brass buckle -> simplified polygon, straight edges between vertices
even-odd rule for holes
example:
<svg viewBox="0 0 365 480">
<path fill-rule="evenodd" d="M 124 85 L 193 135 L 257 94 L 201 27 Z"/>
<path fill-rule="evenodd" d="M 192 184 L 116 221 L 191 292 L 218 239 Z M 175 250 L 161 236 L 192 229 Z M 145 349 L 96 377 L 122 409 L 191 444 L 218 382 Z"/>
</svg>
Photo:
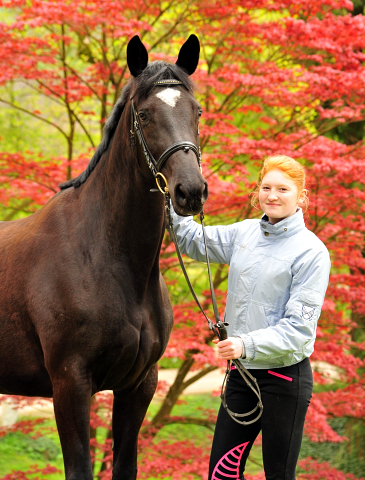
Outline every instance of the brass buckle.
<svg viewBox="0 0 365 480">
<path fill-rule="evenodd" d="M 167 181 L 165 177 L 162 173 L 158 172 L 156 175 L 156 183 L 158 188 L 161 193 L 165 195 L 169 194 L 168 182 Z M 162 188 L 159 182 L 158 176 L 161 176 L 165 184 L 164 191 Z"/>
</svg>

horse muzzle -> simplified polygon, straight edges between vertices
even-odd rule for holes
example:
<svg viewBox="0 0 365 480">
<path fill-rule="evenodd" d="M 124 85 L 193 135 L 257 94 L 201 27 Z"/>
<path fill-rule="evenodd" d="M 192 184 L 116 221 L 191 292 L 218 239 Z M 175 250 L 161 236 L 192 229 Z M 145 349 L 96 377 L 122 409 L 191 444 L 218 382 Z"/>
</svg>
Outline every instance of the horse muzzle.
<svg viewBox="0 0 365 480">
<path fill-rule="evenodd" d="M 177 214 L 184 216 L 194 215 L 201 212 L 208 197 L 208 185 L 202 175 L 192 177 L 188 180 L 184 181 L 180 181 L 174 185 L 171 184 L 171 188 L 170 193 L 174 209 Z"/>
</svg>

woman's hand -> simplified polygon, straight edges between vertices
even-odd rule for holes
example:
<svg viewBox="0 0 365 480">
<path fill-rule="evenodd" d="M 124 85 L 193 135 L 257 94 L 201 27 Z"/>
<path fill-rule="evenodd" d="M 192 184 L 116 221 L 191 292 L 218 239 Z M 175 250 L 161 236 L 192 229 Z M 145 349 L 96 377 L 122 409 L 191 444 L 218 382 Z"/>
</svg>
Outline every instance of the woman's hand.
<svg viewBox="0 0 365 480">
<path fill-rule="evenodd" d="M 218 339 L 214 339 L 213 342 L 218 345 L 218 353 L 222 358 L 227 360 L 240 358 L 243 352 L 242 340 L 237 337 L 228 337 L 227 339 L 220 341 Z"/>
</svg>

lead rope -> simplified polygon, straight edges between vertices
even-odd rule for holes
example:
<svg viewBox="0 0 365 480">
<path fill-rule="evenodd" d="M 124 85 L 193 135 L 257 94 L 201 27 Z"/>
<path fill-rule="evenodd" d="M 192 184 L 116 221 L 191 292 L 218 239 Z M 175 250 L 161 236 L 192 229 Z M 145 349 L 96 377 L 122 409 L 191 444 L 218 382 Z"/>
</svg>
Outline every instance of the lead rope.
<svg viewBox="0 0 365 480">
<path fill-rule="evenodd" d="M 189 279 L 181 254 L 173 227 L 173 222 L 170 207 L 170 196 L 166 180 L 161 174 L 166 184 L 163 191 L 157 179 L 157 184 L 160 191 L 164 194 L 165 200 L 165 210 L 169 232 L 175 246 L 181 268 L 193 297 L 208 323 L 209 329 L 213 331 L 220 341 L 224 340 L 228 337 L 226 327 L 228 324 L 220 319 L 212 278 L 208 253 L 204 224 L 204 212 L 200 212 L 200 217 L 202 228 L 210 287 L 212 301 L 216 324 L 211 321 L 206 314 L 197 297 Z M 220 396 L 222 404 L 230 417 L 236 422 L 244 426 L 249 425 L 257 421 L 262 416 L 263 408 L 260 390 L 255 377 L 253 377 L 237 358 L 231 362 L 237 369 L 247 384 L 258 398 L 258 402 L 255 408 L 249 412 L 240 414 L 234 412 L 230 410 L 227 404 L 226 397 L 227 386 L 231 369 L 231 364 L 229 359 L 227 365 Z M 254 413 L 259 410 L 257 415 L 253 420 L 247 421 L 241 419 Z"/>
</svg>

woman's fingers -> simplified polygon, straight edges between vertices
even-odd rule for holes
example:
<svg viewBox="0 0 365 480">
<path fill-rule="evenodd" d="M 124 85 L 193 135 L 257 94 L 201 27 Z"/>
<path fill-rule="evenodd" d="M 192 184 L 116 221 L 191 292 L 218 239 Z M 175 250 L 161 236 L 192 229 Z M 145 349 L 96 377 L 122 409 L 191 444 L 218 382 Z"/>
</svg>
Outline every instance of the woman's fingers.
<svg viewBox="0 0 365 480">
<path fill-rule="evenodd" d="M 228 337 L 226 340 L 220 341 L 218 339 L 214 339 L 213 342 L 218 345 L 218 353 L 222 358 L 227 359 L 234 359 L 239 358 L 242 354 L 242 342 L 240 338 L 236 337 Z"/>
</svg>

